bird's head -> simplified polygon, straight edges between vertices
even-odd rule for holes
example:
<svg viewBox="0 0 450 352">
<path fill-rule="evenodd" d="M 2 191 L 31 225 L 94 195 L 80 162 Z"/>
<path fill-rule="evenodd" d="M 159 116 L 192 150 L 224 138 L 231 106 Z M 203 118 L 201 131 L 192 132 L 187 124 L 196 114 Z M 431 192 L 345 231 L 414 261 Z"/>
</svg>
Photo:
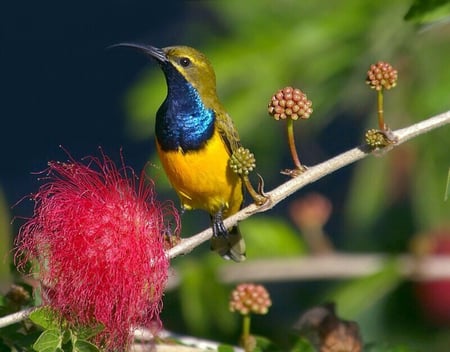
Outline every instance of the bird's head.
<svg viewBox="0 0 450 352">
<path fill-rule="evenodd" d="M 211 64 L 205 55 L 192 47 L 184 46 L 171 46 L 160 49 L 153 46 L 140 44 L 126 43 L 122 43 L 113 46 L 122 46 L 134 48 L 154 59 L 158 62 L 168 79 L 168 83 L 170 86 L 170 76 L 180 74 L 199 92 L 202 97 L 212 96 L 216 97 L 216 80 L 214 71 Z"/>
</svg>

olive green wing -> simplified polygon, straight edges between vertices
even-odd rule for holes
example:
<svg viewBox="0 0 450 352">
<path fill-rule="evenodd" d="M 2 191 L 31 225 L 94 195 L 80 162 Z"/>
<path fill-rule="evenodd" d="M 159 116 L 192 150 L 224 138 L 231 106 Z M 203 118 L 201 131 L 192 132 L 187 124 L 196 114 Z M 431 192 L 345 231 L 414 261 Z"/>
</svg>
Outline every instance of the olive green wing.
<svg viewBox="0 0 450 352">
<path fill-rule="evenodd" d="M 232 120 L 230 116 L 226 112 L 222 112 L 218 111 L 220 112 L 216 112 L 216 125 L 217 129 L 229 151 L 230 155 L 238 148 L 241 146 L 240 139 L 237 129 L 236 129 Z"/>
</svg>

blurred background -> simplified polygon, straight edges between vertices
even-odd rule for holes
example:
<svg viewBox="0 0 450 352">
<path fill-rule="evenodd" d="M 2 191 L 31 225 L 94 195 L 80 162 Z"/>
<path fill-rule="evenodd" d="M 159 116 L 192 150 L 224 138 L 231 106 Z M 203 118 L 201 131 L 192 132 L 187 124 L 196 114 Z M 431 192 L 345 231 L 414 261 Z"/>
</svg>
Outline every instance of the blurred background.
<svg viewBox="0 0 450 352">
<path fill-rule="evenodd" d="M 131 50 L 106 48 L 118 42 L 140 42 L 162 47 L 177 44 L 193 46 L 207 54 L 216 71 L 219 96 L 235 122 L 245 146 L 251 149 L 257 158 L 257 170 L 264 178 L 267 191 L 287 180 L 279 171 L 292 166 L 283 123 L 269 118 L 266 107 L 272 94 L 289 84 L 302 89 L 313 103 L 314 112 L 309 120 L 295 123 L 299 155 L 305 165 L 314 165 L 362 143 L 365 130 L 376 127 L 376 94 L 364 84 L 369 65 L 380 60 L 389 61 L 399 72 L 398 86 L 385 94 L 385 118 L 391 129 L 402 128 L 450 108 L 450 25 L 445 22 L 430 26 L 404 20 L 412 1 L 372 2 L 349 0 L 340 2 L 258 1 L 168 1 L 155 3 L 135 0 L 102 2 L 3 2 L 0 6 L 0 75 L 1 93 L 0 164 L 0 288 L 3 293 L 12 281 L 18 281 L 9 250 L 23 218 L 32 216 L 33 204 L 25 198 L 40 186 L 35 173 L 45 169 L 48 161 L 69 159 L 62 146 L 76 159 L 98 154 L 98 146 L 119 163 L 121 147 L 126 163 L 139 172 L 149 159 L 153 165 L 146 170 L 156 181 L 160 198 L 177 200 L 169 186 L 155 154 L 153 128 L 155 114 L 166 93 L 164 77 L 155 63 Z M 393 256 L 410 251 L 438 251 L 442 243 L 450 243 L 449 202 L 443 202 L 450 159 L 450 131 L 445 127 L 411 141 L 382 157 L 369 157 L 308 186 L 267 213 L 255 215 L 241 224 L 248 245 L 248 261 L 318 255 L 332 251 L 354 253 L 382 253 Z M 269 316 L 256 319 L 253 330 L 285 345 L 292 326 L 304 310 L 327 301 L 336 301 L 338 315 L 359 323 L 364 342 L 401 344 L 443 352 L 450 343 L 450 302 L 436 309 L 445 313 L 437 318 L 429 304 L 437 296 L 450 297 L 450 284 L 425 295 L 421 286 L 404 278 L 389 264 L 376 275 L 357 279 L 265 281 L 274 301 Z M 175 287 L 166 293 L 163 320 L 167 329 L 233 343 L 239 334 L 239 320 L 228 311 L 228 295 L 234 283 L 224 283 L 220 271 L 240 269 L 210 253 L 206 243 L 191 254 L 173 261 Z M 189 236 L 208 226 L 208 216 L 198 210 L 184 214 L 182 236 Z M 310 230 L 310 223 L 320 219 L 320 235 Z M 423 236 L 419 248 L 411 242 L 419 235 Z"/>
</svg>

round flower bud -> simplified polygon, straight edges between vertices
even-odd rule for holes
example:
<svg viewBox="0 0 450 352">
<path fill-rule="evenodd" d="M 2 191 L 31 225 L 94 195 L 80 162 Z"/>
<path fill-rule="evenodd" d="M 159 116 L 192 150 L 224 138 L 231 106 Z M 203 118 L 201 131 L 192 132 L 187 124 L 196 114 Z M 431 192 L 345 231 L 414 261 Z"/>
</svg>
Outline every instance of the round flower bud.
<svg viewBox="0 0 450 352">
<path fill-rule="evenodd" d="M 367 73 L 366 83 L 373 89 L 378 91 L 384 88 L 384 89 L 388 90 L 395 87 L 397 83 L 398 76 L 398 72 L 388 63 L 381 61 L 377 63 L 371 65 Z"/>
<path fill-rule="evenodd" d="M 266 314 L 268 310 L 272 303 L 269 294 L 265 288 L 261 285 L 252 284 L 248 283 L 244 283 L 239 285 L 232 291 L 229 305 L 230 311 L 234 312 L 238 312 L 242 315 L 255 314 Z"/>
<path fill-rule="evenodd" d="M 230 168 L 236 173 L 240 175 L 248 175 L 256 166 L 256 161 L 254 155 L 249 151 L 251 150 L 241 147 L 239 147 L 232 155 L 229 161 Z"/>
<path fill-rule="evenodd" d="M 378 148 L 383 147 L 387 144 L 383 135 L 379 130 L 374 129 L 370 129 L 366 132 L 365 137 L 366 142 L 370 147 L 374 148 Z"/>
<path fill-rule="evenodd" d="M 293 120 L 297 120 L 297 118 L 308 119 L 313 111 L 312 107 L 312 103 L 300 89 L 289 87 L 285 87 L 273 95 L 268 105 L 268 112 L 275 120 L 291 118 Z"/>
<path fill-rule="evenodd" d="M 370 129 L 366 132 L 365 136 L 365 140 L 368 145 L 373 149 L 377 148 L 381 148 L 397 143 L 398 139 L 390 130 L 385 131 L 381 131 L 376 129 Z"/>
</svg>

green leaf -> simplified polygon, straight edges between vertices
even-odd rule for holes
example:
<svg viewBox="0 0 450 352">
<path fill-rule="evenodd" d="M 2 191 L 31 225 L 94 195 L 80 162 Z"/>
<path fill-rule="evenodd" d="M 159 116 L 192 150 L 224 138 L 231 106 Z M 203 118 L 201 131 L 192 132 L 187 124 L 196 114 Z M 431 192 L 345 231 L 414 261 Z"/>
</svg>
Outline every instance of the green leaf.
<svg viewBox="0 0 450 352">
<path fill-rule="evenodd" d="M 41 326 L 44 330 L 51 329 L 60 330 L 60 322 L 57 315 L 55 311 L 45 305 L 44 307 L 38 308 L 32 312 L 29 316 L 30 320 L 37 325 Z"/>
<path fill-rule="evenodd" d="M 73 333 L 81 340 L 85 340 L 90 338 L 98 334 L 102 331 L 104 330 L 104 326 L 102 324 L 98 324 L 94 326 L 83 326 L 77 327 L 75 332 Z"/>
<path fill-rule="evenodd" d="M 405 16 L 405 20 L 411 21 L 422 24 L 437 21 L 441 19 L 450 15 L 450 0 L 415 0 Z"/>
<path fill-rule="evenodd" d="M 60 330 L 56 329 L 50 329 L 44 331 L 39 337 L 33 345 L 34 350 L 41 352 L 49 352 L 60 351 L 62 345 L 63 335 Z"/>
<path fill-rule="evenodd" d="M 76 340 L 73 346 L 73 352 L 98 352 L 100 351 L 98 347 L 95 345 L 85 340 L 81 339 L 82 340 Z"/>
<path fill-rule="evenodd" d="M 271 340 L 263 336 L 252 335 L 255 337 L 256 341 L 256 346 L 255 351 L 273 352 L 277 352 L 282 350 L 276 346 Z"/>
<path fill-rule="evenodd" d="M 316 350 L 308 340 L 304 338 L 300 338 L 296 340 L 293 346 L 290 350 L 290 352 L 315 352 Z"/>
<path fill-rule="evenodd" d="M 233 346 L 227 345 L 219 345 L 217 350 L 219 351 L 217 352 L 234 352 L 235 350 Z"/>
</svg>

